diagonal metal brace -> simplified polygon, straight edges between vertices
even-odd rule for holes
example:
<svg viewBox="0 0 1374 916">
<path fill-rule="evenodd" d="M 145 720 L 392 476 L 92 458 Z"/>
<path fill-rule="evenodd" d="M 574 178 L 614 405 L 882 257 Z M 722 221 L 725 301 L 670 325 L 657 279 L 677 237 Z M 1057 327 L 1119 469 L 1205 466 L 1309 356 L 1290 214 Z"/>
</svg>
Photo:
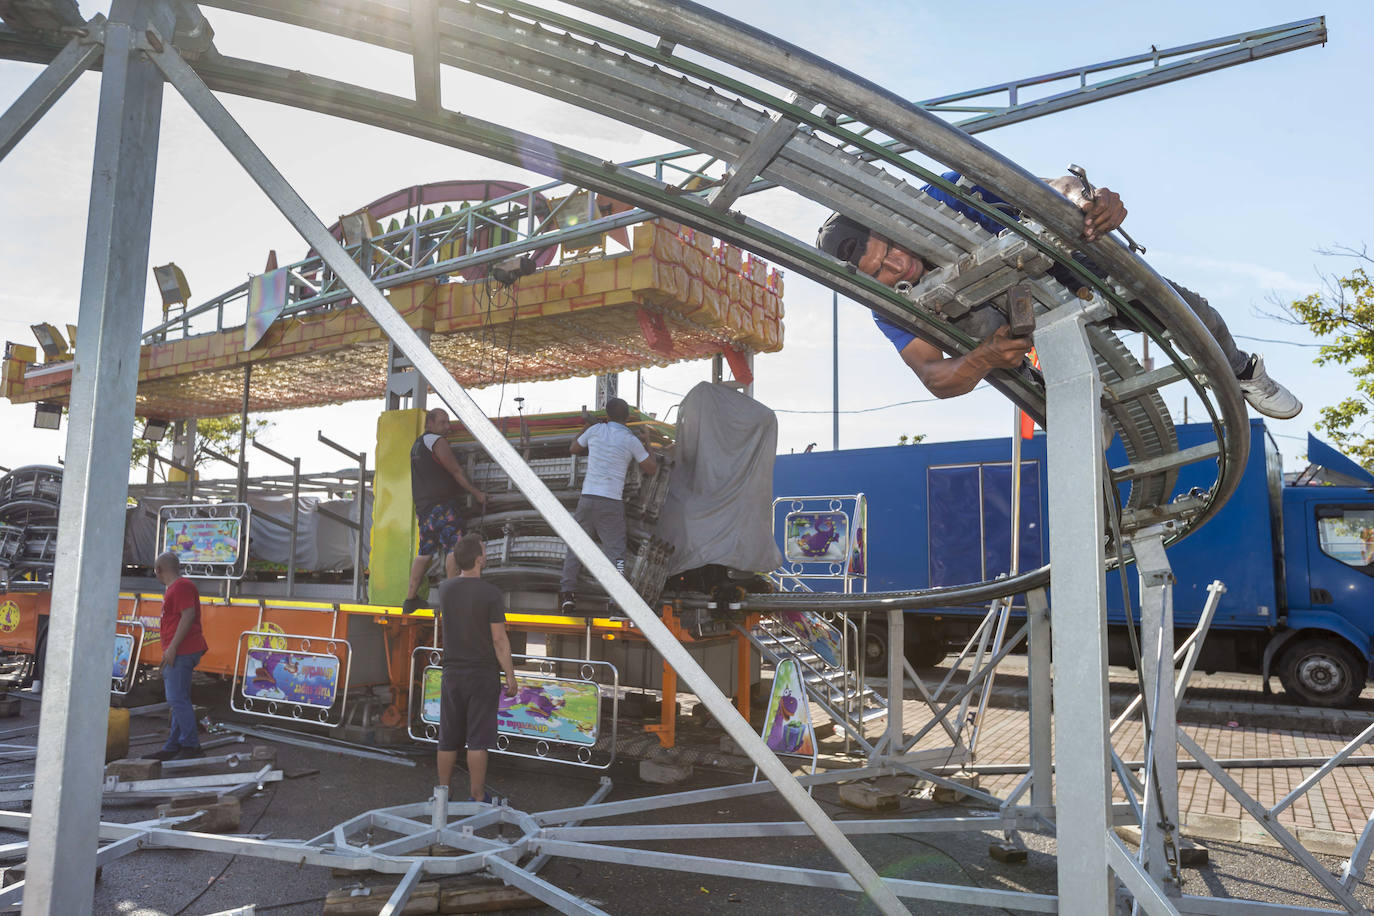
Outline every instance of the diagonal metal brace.
<svg viewBox="0 0 1374 916">
<path fill-rule="evenodd" d="M 88 68 L 103 55 L 104 47 L 105 17 L 97 13 L 85 27 L 78 32 L 29 86 L 0 117 L 0 161 L 4 158 Z"/>
</svg>

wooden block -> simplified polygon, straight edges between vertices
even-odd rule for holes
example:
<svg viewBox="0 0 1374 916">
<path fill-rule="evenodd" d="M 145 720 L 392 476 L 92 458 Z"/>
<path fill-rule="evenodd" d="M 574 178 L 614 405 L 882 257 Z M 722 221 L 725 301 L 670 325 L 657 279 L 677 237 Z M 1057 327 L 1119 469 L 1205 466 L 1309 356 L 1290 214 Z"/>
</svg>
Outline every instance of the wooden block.
<svg viewBox="0 0 1374 916">
<path fill-rule="evenodd" d="M 445 914 L 476 913 L 542 907 L 543 903 L 520 889 L 497 883 L 485 883 L 480 884 L 445 887 L 441 890 L 439 912 Z"/>
<path fill-rule="evenodd" d="M 1028 854 L 1026 849 L 1009 843 L 991 843 L 988 848 L 989 856 L 995 861 L 1006 864 L 1025 864 L 1028 860 Z"/>
<path fill-rule="evenodd" d="M 105 768 L 105 777 L 114 776 L 126 781 L 149 779 L 155 779 L 161 777 L 161 762 L 155 759 L 141 758 L 126 758 L 113 761 L 107 764 Z"/>
<path fill-rule="evenodd" d="M 323 912 L 324 916 L 378 916 L 397 886 L 393 883 L 363 888 L 344 888 L 330 891 L 326 897 Z M 405 907 L 398 911 L 398 916 L 421 916 L 438 913 L 440 900 L 439 885 L 435 882 L 420 882 L 415 887 Z"/>
<path fill-rule="evenodd" d="M 215 833 L 238 831 L 241 819 L 240 800 L 234 796 L 227 796 L 208 804 L 180 807 L 169 804 L 158 805 L 156 810 L 159 817 L 176 817 L 202 812 L 199 816 L 177 825 L 176 829 Z"/>
<path fill-rule="evenodd" d="M 0 718 L 11 718 L 20 715 L 20 705 L 21 701 L 17 698 L 6 697 L 0 698 Z"/>
<path fill-rule="evenodd" d="M 940 803 L 956 803 L 967 795 L 956 789 L 941 785 L 936 785 L 933 790 L 932 795 L 933 800 Z M 976 774 L 955 774 L 944 777 L 949 781 L 975 789 L 979 787 L 980 777 Z"/>
<path fill-rule="evenodd" d="M 839 785 L 839 796 L 842 803 L 850 807 L 871 811 L 896 810 L 900 805 L 900 795 L 868 782 L 852 782 Z"/>
<path fill-rule="evenodd" d="M 1208 867 L 1210 861 L 1208 848 L 1196 844 L 1186 838 L 1180 837 L 1179 858 L 1181 867 L 1198 868 Z"/>
</svg>

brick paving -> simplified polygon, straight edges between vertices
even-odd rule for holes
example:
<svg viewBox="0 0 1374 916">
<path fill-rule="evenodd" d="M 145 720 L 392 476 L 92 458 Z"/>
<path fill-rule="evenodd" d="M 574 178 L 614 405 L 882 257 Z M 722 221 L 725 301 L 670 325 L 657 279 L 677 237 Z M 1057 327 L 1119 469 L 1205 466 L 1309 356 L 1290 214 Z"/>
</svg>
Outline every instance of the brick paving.
<svg viewBox="0 0 1374 916">
<path fill-rule="evenodd" d="M 1258 691 L 1259 678 L 1240 675 L 1196 676 L 1180 714 L 1180 727 L 1215 759 L 1248 758 L 1331 757 L 1374 719 L 1374 693 L 1368 690 L 1355 710 L 1314 710 L 1286 704 L 1281 696 L 1265 698 Z M 1279 815 L 1277 820 L 1317 852 L 1347 853 L 1374 811 L 1374 765 L 1339 766 Z M 1182 769 L 1179 776 L 1180 816 L 1187 834 L 1270 844 L 1268 835 L 1208 773 L 1199 769 Z M 981 721 L 976 760 L 978 764 L 1025 764 L 1029 754 L 1028 714 L 1024 706 L 1024 679 L 1012 671 L 997 694 L 1007 705 L 990 705 Z M 1318 768 L 1312 766 L 1280 768 L 1228 768 L 1228 773 L 1263 807 L 1270 808 Z M 1138 716 L 1122 726 L 1112 741 L 1123 761 L 1140 761 L 1144 756 L 1143 726 Z M 1112 668 L 1113 711 L 1121 709 L 1133 694 L 1134 672 Z M 907 699 L 903 706 L 908 735 L 933 718 L 930 710 L 919 700 Z M 982 776 L 982 789 L 1003 797 L 1023 778 L 1019 774 Z M 938 727 L 918 745 L 918 749 L 948 746 L 948 737 Z M 1369 745 L 1356 751 L 1357 757 L 1374 755 Z M 1114 799 L 1126 801 L 1118 783 Z M 927 685 L 933 689 L 939 677 L 927 677 Z M 1180 747 L 1179 760 L 1189 759 Z"/>
</svg>

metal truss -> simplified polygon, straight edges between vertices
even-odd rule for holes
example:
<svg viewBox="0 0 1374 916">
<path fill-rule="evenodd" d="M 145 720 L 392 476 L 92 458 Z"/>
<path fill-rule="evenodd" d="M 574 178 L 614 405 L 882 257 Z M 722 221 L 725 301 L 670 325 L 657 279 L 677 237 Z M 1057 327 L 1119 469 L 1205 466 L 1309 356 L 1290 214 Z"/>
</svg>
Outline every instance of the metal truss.
<svg viewBox="0 0 1374 916">
<path fill-rule="evenodd" d="M 486 869 L 565 912 L 600 913 L 535 874 L 550 855 L 795 883 L 863 893 L 886 915 L 906 912 L 902 898 L 1088 914 L 1111 911 L 1119 882 L 1146 912 L 1244 912 L 1254 904 L 1180 895 L 1169 883 L 1167 849 L 1176 811 L 1159 786 L 1163 748 L 1172 750 L 1173 648 L 1158 637 L 1143 697 L 1153 734 L 1145 778 L 1123 811 L 1111 803 L 1113 762 L 1106 706 L 1104 466 L 1097 453 L 1105 395 L 1132 462 L 1110 478 L 1132 483 L 1132 523 L 1112 533 L 1172 540 L 1207 520 L 1235 490 L 1248 449 L 1243 401 L 1218 346 L 1168 285 L 1119 242 L 1078 240 L 1079 211 L 1031 175 L 934 116 L 803 51 L 688 2 L 579 0 L 573 4 L 626 28 L 621 32 L 510 0 L 429 3 L 230 0 L 214 5 L 345 35 L 413 54 L 417 88 L 415 101 L 217 54 L 197 7 L 173 0 L 116 0 L 109 22 L 73 23 L 71 3 L 32 0 L 0 44 L 11 56 L 48 55 L 50 33 L 23 17 L 44 10 L 103 47 L 101 97 L 68 451 L 59 539 L 73 567 L 54 593 L 48 689 L 39 741 L 33 817 L 0 813 L 0 825 L 31 830 L 26 912 L 89 912 L 89 883 L 70 879 L 144 842 L 399 874 L 398 907 L 421 876 Z M 808 785 L 902 771 L 953 786 L 915 743 L 969 704 L 1022 632 L 1006 637 L 1007 617 L 991 613 L 973 650 L 975 672 L 929 726 L 909 740 L 897 701 L 864 769 L 795 779 L 383 296 L 370 273 L 377 259 L 346 251 L 218 101 L 214 88 L 339 115 L 533 168 L 738 243 L 914 327 L 922 337 L 956 354 L 975 342 L 953 322 L 920 304 L 930 288 L 890 291 L 765 224 L 725 209 L 731 197 L 765 180 L 863 221 L 939 264 L 957 302 L 962 280 L 997 282 L 1030 269 L 1008 265 L 1055 262 L 1079 276 L 1090 302 L 1034 276 L 1044 378 L 1003 373 L 993 383 L 1048 424 L 1051 553 L 1058 558 L 1053 625 L 1041 592 L 1032 592 L 1025 632 L 1032 652 L 1032 771 L 1009 799 L 971 793 L 1000 811 L 990 818 L 834 823 L 807 794 Z M 99 598 L 117 587 L 117 561 L 100 536 L 121 521 L 128 454 L 118 452 L 131 424 L 139 342 L 129 312 L 142 304 L 163 80 L 171 84 L 316 252 L 334 278 L 371 316 L 761 771 L 769 782 L 535 813 L 433 802 L 366 813 L 319 837 L 297 843 L 171 831 L 166 823 L 99 825 L 99 752 L 90 697 L 107 691 L 106 673 L 78 661 L 107 654 L 115 629 Z M 436 71 L 440 64 L 465 67 L 673 138 L 737 169 L 713 197 L 440 107 Z M 854 832 L 1028 828 L 1052 816 L 1058 842 L 1059 895 L 1036 895 L 882 878 L 849 840 Z M 582 821 L 776 790 L 801 819 L 783 824 L 691 825 L 695 836 L 814 834 L 844 870 L 827 872 L 626 848 Z M 0 120 L 0 151 L 11 147 L 92 56 L 76 47 L 52 65 Z M 1180 452 L 1157 389 L 1180 380 L 1194 388 L 1212 418 L 1218 440 L 1209 452 Z M 1203 501 L 1171 513 L 1172 472 L 1183 463 L 1216 457 L 1219 479 Z M 944 163 L 1020 206 L 1018 222 L 901 154 L 908 149 Z M 1165 372 L 1145 373 L 1102 324 L 1110 319 L 1151 334 L 1170 363 Z M 997 237 L 919 192 L 930 181 L 1007 227 Z M 888 610 L 890 642 L 902 646 L 903 614 L 891 596 L 840 596 Z M 1142 823 L 1141 854 L 1133 857 L 1110 831 L 1123 813 Z M 1149 607 L 1156 630 L 1171 626 L 1169 595 L 1161 580 Z M 437 839 L 465 852 L 440 862 L 410 854 Z M 1050 728 L 1066 753 L 1054 761 L 1058 783 L 1075 789 L 1050 797 Z M 1070 255 L 1083 248 L 1110 271 L 1111 281 L 1086 273 Z M 395 838 L 363 846 L 355 837 L 365 827 L 390 831 Z M 999 598 L 1022 588 L 1029 576 L 986 585 Z M 908 673 L 894 651 L 888 679 L 896 692 Z M 520 832 L 510 841 L 478 835 L 501 824 Z M 1348 872 L 1358 877 L 1368 856 L 1368 835 Z M 708 66 L 673 54 L 680 44 L 714 62 Z M 1348 879 L 1326 888 L 1349 907 Z M 1319 24 L 1280 39 L 1299 43 L 1316 36 Z M 623 829 L 657 841 L 666 830 L 652 827 Z M 1202 751 L 1180 733 L 1177 740 L 1207 767 Z M 408 267 L 395 248 L 379 261 Z M 1140 320 L 1142 303 L 1162 327 Z M 92 835 L 114 841 L 97 852 Z"/>
</svg>

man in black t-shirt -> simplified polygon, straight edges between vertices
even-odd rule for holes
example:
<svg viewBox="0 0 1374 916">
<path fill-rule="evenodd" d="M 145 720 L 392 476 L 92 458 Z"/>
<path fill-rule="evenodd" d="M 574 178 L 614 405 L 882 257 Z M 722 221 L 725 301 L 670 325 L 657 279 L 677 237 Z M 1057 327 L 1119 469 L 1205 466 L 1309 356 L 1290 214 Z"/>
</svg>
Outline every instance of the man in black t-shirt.
<svg viewBox="0 0 1374 916">
<path fill-rule="evenodd" d="M 517 686 L 505 621 L 503 594 L 498 588 L 480 578 L 486 560 L 481 536 L 469 534 L 459 540 L 454 551 L 459 576 L 445 580 L 438 589 L 438 608 L 442 626 L 443 652 L 439 738 L 437 758 L 437 786 L 448 787 L 460 747 L 465 747 L 470 783 L 470 800 L 491 803 L 494 798 L 484 790 L 490 748 L 496 747 L 498 706 L 501 689 L 500 676 L 504 670 L 506 697 L 515 697 Z"/>
</svg>

